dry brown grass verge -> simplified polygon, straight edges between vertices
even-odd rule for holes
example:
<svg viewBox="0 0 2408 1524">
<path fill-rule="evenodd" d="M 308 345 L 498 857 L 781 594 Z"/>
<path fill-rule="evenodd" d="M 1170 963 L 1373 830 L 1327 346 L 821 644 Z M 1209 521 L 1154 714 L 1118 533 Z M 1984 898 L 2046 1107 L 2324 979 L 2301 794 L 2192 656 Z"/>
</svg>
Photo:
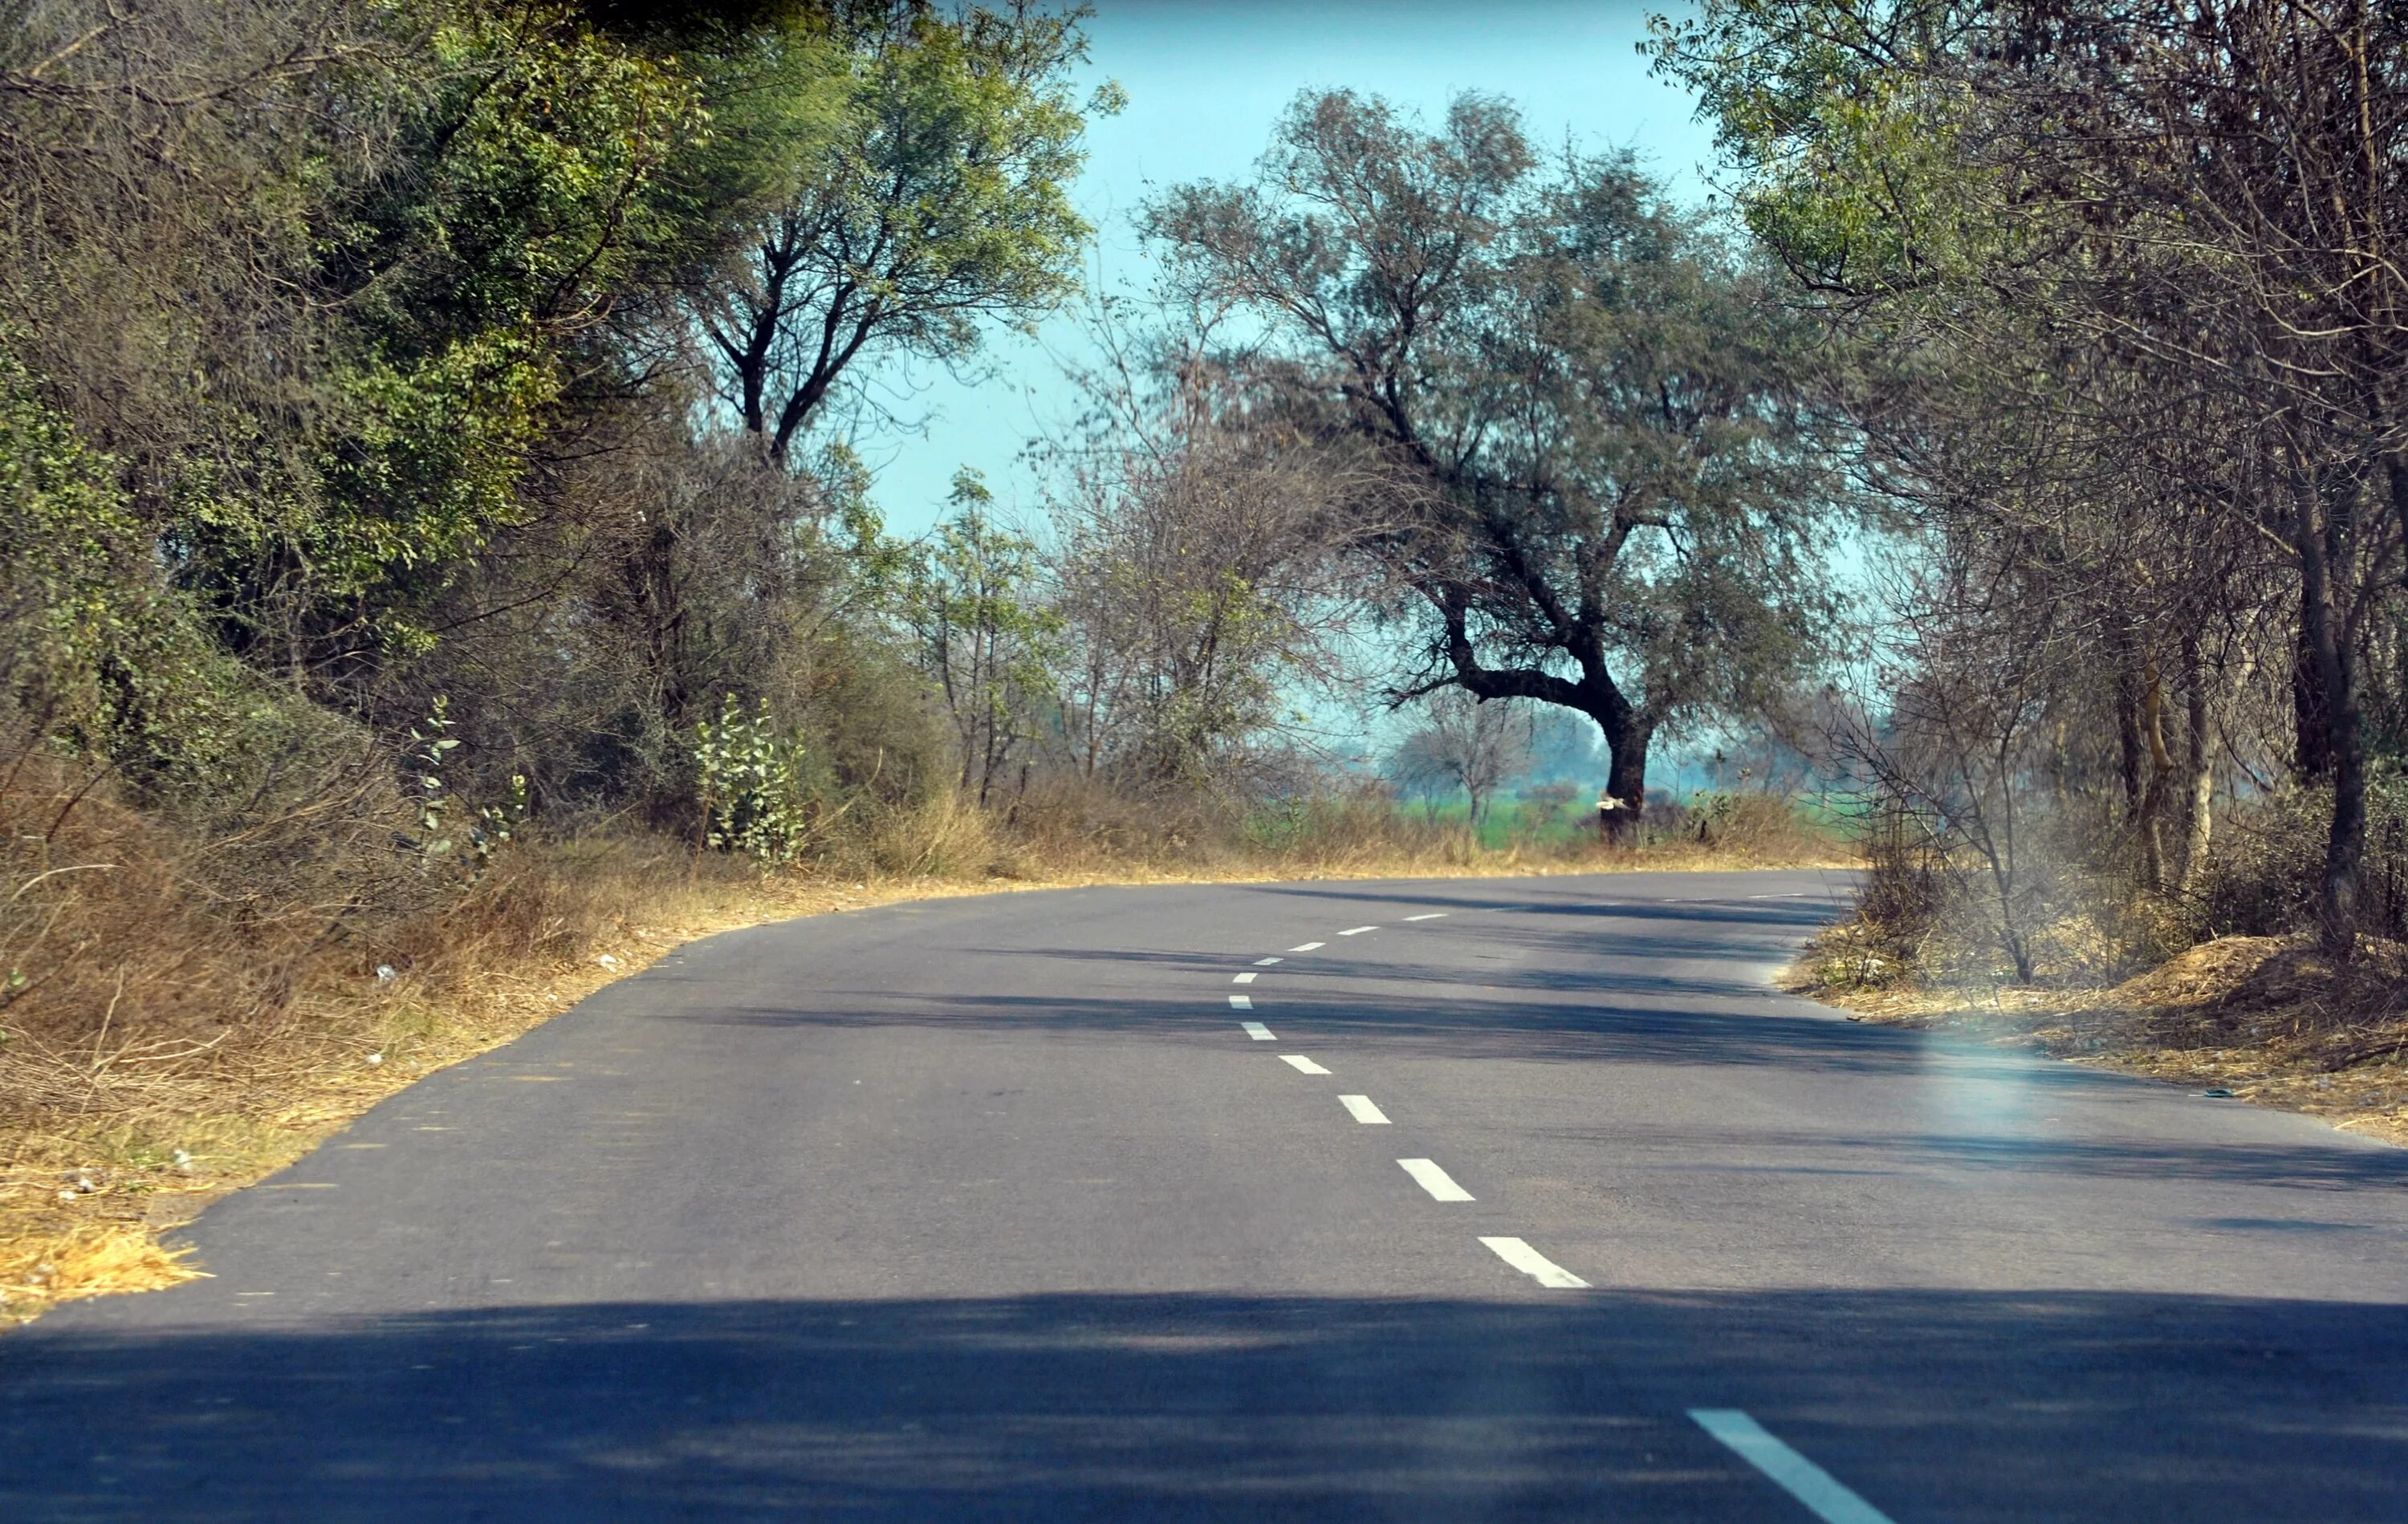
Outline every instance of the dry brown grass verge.
<svg viewBox="0 0 2408 1524">
<path fill-rule="evenodd" d="M 2349 963 L 2338 965 L 2303 940 L 2231 935 L 2194 947 L 2160 966 L 2114 987 L 1934 989 L 1904 977 L 1868 981 L 1853 924 L 1841 924 L 1820 935 L 1791 967 L 1785 986 L 1875 1023 L 1958 1032 L 1988 1042 L 2229 1095 L 2237 1100 L 2312 1115 L 2358 1133 L 2408 1146 L 2408 945 L 2368 942 Z"/>
<path fill-rule="evenodd" d="M 1088 885 L 1434 876 L 1525 876 L 1601 872 L 1847 865 L 1822 852 L 1670 845 L 1643 850 L 1480 851 L 1445 840 L 1402 849 L 1368 840 L 1283 854 L 1198 853 L 1199 863 L 1091 861 L 1046 869 L 986 842 L 940 839 L 977 830 L 938 820 L 926 851 L 904 850 L 896 861 L 952 869 L 838 877 L 757 873 L 726 857 L 699 858 L 659 837 L 607 833 L 514 846 L 484 882 L 401 922 L 368 947 L 195 948 L 202 925 L 174 919 L 184 889 L 165 876 L 74 907 L 93 933 L 78 945 L 75 971 L 104 996 L 99 1028 L 17 1029 L 0 1053 L 0 1326 L 22 1322 L 68 1299 L 163 1287 L 208 1271 L 160 1239 L 216 1198 L 281 1169 L 383 1098 L 427 1074 L 495 1047 L 691 939 L 736 927 L 932 897 Z M 140 1020 L 108 992 L 156 987 Z"/>
</svg>

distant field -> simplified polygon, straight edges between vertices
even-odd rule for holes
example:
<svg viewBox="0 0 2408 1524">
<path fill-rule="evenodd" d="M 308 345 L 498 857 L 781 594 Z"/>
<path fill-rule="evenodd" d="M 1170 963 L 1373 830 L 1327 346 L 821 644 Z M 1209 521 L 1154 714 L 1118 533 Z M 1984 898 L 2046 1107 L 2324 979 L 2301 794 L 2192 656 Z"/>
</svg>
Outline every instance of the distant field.
<svg viewBox="0 0 2408 1524">
<path fill-rule="evenodd" d="M 1594 797 L 1585 793 L 1565 805 L 1508 796 L 1492 802 L 1476 835 L 1478 847 L 1498 851 L 1512 846 L 1548 847 L 1595 835 L 1597 829 Z M 1853 834 L 1855 815 L 1847 800 L 1827 796 L 1801 796 L 1786 801 L 1798 826 L 1807 832 L 1844 840 Z M 1397 805 L 1398 818 L 1459 832 L 1469 817 L 1469 801 L 1460 797 L 1428 805 L 1416 800 Z M 1706 809 L 1713 796 L 1699 793 L 1679 802 L 1684 808 Z"/>
</svg>

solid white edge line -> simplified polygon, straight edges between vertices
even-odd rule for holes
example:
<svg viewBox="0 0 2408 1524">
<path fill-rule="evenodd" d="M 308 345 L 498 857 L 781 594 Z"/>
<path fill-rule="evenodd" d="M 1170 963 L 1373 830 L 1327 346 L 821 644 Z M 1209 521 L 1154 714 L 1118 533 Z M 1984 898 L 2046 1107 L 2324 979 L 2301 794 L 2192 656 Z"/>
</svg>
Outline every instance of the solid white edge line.
<svg viewBox="0 0 2408 1524">
<path fill-rule="evenodd" d="M 1403 919 L 1410 922 L 1415 922 L 1437 919 L 1443 919 L 1448 913 L 1439 912 L 1412 916 Z"/>
<path fill-rule="evenodd" d="M 1498 1236 L 1482 1236 L 1479 1241 L 1514 1269 L 1531 1276 L 1542 1286 L 1554 1289 L 1585 1289 L 1588 1283 L 1548 1260 L 1519 1237 Z"/>
<path fill-rule="evenodd" d="M 1283 961 L 1283 958 L 1275 957 L 1267 957 L 1255 961 L 1255 967 L 1265 967 L 1274 965 Z"/>
<path fill-rule="evenodd" d="M 1305 952 L 1317 949 L 1326 945 L 1321 942 L 1309 942 L 1288 949 L 1291 952 Z"/>
<path fill-rule="evenodd" d="M 1388 1125 L 1390 1120 L 1367 1095 L 1350 1094 L 1338 1097 L 1341 1104 L 1358 1123 L 1372 1125 Z"/>
<path fill-rule="evenodd" d="M 1250 998 L 1245 995 L 1232 994 L 1227 997 L 1229 1004 L 1233 1009 L 1245 1010 L 1253 1009 Z"/>
<path fill-rule="evenodd" d="M 1331 1072 L 1309 1057 L 1296 1054 L 1280 1055 L 1283 1061 L 1294 1067 L 1300 1073 L 1312 1075 L 1327 1075 Z"/>
<path fill-rule="evenodd" d="M 1241 1028 L 1252 1039 L 1259 1041 L 1274 1041 L 1274 1035 L 1266 1025 L 1258 1021 L 1241 1021 Z"/>
<path fill-rule="evenodd" d="M 1341 931 L 1336 933 L 1340 936 L 1351 936 L 1379 930 L 1377 925 L 1366 925 Z"/>
<path fill-rule="evenodd" d="M 1397 1161 L 1433 1199 L 1441 1202 L 1470 1202 L 1476 1199 L 1457 1184 L 1443 1169 L 1428 1159 L 1403 1159 Z"/>
<path fill-rule="evenodd" d="M 1744 1411 L 1736 1409 L 1691 1409 L 1687 1415 L 1701 1427 L 1828 1524 L 1893 1524 L 1888 1517 L 1792 1447 L 1768 1431 Z"/>
<path fill-rule="evenodd" d="M 1231 982 L 1240 984 L 1249 984 L 1254 981 L 1258 976 L 1251 971 L 1235 975 Z"/>
</svg>

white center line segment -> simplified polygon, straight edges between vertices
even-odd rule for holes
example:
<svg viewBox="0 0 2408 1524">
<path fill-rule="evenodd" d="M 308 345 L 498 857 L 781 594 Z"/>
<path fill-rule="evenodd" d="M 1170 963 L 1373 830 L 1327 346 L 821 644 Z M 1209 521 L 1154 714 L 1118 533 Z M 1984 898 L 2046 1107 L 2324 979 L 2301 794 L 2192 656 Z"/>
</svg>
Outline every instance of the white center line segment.
<svg viewBox="0 0 2408 1524">
<path fill-rule="evenodd" d="M 1283 958 L 1275 957 L 1268 957 L 1255 961 L 1255 967 L 1266 967 L 1277 964 L 1283 961 Z"/>
<path fill-rule="evenodd" d="M 1428 1159 L 1404 1159 L 1397 1161 L 1434 1199 L 1440 1202 L 1472 1202 L 1475 1198 L 1457 1184 L 1443 1169 Z"/>
<path fill-rule="evenodd" d="M 1513 1268 L 1533 1277 L 1542 1286 L 1554 1289 L 1585 1289 L 1588 1283 L 1546 1259 L 1519 1237 L 1484 1236 L 1479 1240 Z"/>
<path fill-rule="evenodd" d="M 1367 1095 L 1352 1094 L 1338 1097 L 1341 1104 L 1358 1123 L 1385 1126 L 1390 1120 Z"/>
<path fill-rule="evenodd" d="M 1249 984 L 1254 981 L 1258 976 L 1254 972 L 1244 972 L 1234 976 L 1232 982 L 1240 984 Z"/>
<path fill-rule="evenodd" d="M 1283 1061 L 1303 1074 L 1313 1075 L 1327 1075 L 1331 1072 L 1305 1055 L 1287 1054 L 1281 1056 Z"/>
<path fill-rule="evenodd" d="M 1436 912 L 1411 916 L 1404 919 L 1409 922 L 1415 922 L 1437 919 L 1442 919 L 1449 913 L 1441 912 Z"/>
<path fill-rule="evenodd" d="M 1266 1025 L 1258 1021 L 1248 1020 L 1241 1023 L 1241 1027 L 1252 1039 L 1259 1041 L 1274 1041 L 1274 1035 Z"/>
<path fill-rule="evenodd" d="M 1341 931 L 1336 934 L 1342 936 L 1352 936 L 1379 930 L 1377 925 L 1366 925 Z"/>
<path fill-rule="evenodd" d="M 1316 941 L 1292 947 L 1287 951 L 1299 953 L 1318 949 L 1326 944 Z"/>
<path fill-rule="evenodd" d="M 1247 995 L 1233 994 L 1227 997 L 1229 1004 L 1233 1009 L 1245 1010 L 1253 1009 L 1250 999 Z"/>
<path fill-rule="evenodd" d="M 1770 1478 L 1828 1524 L 1893 1524 L 1887 1517 L 1844 1485 L 1770 1432 L 1746 1413 L 1736 1409 L 1694 1409 L 1688 1415 L 1716 1439 Z"/>
</svg>

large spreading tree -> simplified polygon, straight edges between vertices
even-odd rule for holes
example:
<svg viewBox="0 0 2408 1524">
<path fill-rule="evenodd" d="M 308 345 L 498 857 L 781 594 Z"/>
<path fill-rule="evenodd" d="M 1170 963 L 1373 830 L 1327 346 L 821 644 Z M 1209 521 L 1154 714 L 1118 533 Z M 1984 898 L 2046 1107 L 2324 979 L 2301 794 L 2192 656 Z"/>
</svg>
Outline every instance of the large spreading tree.
<svg viewBox="0 0 2408 1524">
<path fill-rule="evenodd" d="M 1398 703 L 1446 688 L 1560 705 L 1594 719 L 1611 749 L 1609 789 L 1631 806 L 1643 802 L 1648 748 L 1658 733 L 1751 710 L 1818 662 L 1836 620 L 1825 563 L 1836 495 L 1809 403 L 1807 344 L 1761 276 L 1703 220 L 1678 209 L 1627 155 L 1541 157 L 1506 104 L 1462 95 L 1435 132 L 1378 99 L 1340 91 L 1299 96 L 1249 181 L 1175 187 L 1143 216 L 1189 297 L 1252 321 L 1256 372 L 1275 402 L 1321 442 L 1348 440 L 1381 462 L 1384 491 L 1365 495 L 1349 548 L 1388 581 L 1391 611 L 1410 633 L 1411 670 L 1391 690 Z"/>
</svg>

